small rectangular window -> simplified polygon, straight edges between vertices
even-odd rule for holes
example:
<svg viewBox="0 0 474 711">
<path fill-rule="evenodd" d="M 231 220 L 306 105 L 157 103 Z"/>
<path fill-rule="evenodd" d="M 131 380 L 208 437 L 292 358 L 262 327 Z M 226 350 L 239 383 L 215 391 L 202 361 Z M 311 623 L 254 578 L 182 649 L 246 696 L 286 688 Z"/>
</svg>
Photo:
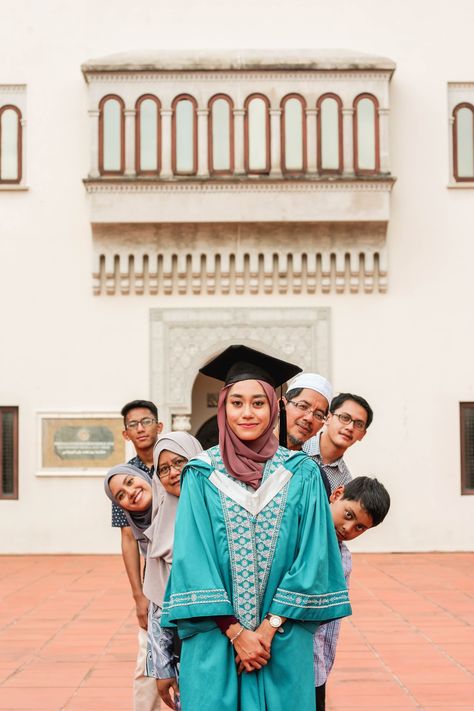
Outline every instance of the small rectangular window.
<svg viewBox="0 0 474 711">
<path fill-rule="evenodd" d="M 465 402 L 460 404 L 461 447 L 461 484 L 462 494 L 474 494 L 474 402 Z"/>
<path fill-rule="evenodd" d="M 0 407 L 0 499 L 18 499 L 18 407 Z"/>
</svg>

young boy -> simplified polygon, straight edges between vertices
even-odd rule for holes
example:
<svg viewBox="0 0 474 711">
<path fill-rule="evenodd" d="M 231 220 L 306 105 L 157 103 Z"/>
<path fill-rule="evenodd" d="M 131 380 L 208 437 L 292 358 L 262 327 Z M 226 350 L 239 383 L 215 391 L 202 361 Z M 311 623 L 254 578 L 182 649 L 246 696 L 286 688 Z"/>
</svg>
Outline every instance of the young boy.
<svg viewBox="0 0 474 711">
<path fill-rule="evenodd" d="M 377 479 L 364 476 L 359 476 L 343 486 L 338 486 L 332 493 L 330 497 L 330 508 L 341 552 L 342 564 L 347 586 L 349 586 L 349 581 L 352 565 L 350 552 L 344 542 L 351 540 L 359 536 L 367 530 L 380 524 L 384 519 L 390 507 L 390 497 L 384 486 Z M 340 627 L 340 620 L 334 620 L 319 627 L 317 632 L 314 636 L 314 653 L 316 700 L 316 711 L 325 711 L 325 684 L 334 662 Z"/>
</svg>

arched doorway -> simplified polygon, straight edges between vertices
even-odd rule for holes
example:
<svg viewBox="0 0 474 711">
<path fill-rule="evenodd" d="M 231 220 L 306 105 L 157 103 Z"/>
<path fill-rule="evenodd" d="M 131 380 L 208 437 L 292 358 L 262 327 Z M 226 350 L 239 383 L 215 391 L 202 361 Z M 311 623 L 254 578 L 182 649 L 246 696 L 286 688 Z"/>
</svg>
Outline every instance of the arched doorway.
<svg viewBox="0 0 474 711">
<path fill-rule="evenodd" d="M 217 406 L 218 396 L 222 386 L 222 382 L 199 373 L 195 379 L 192 390 L 191 431 L 201 443 L 204 449 L 206 449 L 216 444 L 218 439 L 217 418 Z"/>
<path fill-rule="evenodd" d="M 202 365 L 224 348 L 234 343 L 240 343 L 267 352 L 275 357 L 297 363 L 305 370 L 320 373 L 330 378 L 330 309 L 323 307 L 307 307 L 279 308 L 242 306 L 244 307 L 209 307 L 185 309 L 150 309 L 151 366 L 151 399 L 159 404 L 160 418 L 167 429 L 175 428 L 196 433 L 216 412 L 217 402 L 206 397 L 218 393 L 222 385 L 216 380 L 212 386 L 201 379 L 205 377 L 197 373 Z"/>
<path fill-rule="evenodd" d="M 214 415 L 202 425 L 196 433 L 196 437 L 200 443 L 204 450 L 206 450 L 215 445 L 218 444 L 218 430 L 217 415 Z"/>
</svg>

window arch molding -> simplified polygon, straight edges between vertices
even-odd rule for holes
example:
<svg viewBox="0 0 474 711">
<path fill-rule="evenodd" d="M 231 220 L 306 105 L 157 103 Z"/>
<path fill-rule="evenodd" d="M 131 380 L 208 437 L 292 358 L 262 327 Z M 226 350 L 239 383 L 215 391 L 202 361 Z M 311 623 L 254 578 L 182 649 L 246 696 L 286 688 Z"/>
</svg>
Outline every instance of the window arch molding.
<svg viewBox="0 0 474 711">
<path fill-rule="evenodd" d="M 137 99 L 135 106 L 135 168 L 137 175 L 159 175 L 161 168 L 161 146 L 162 142 L 161 135 L 161 102 L 154 94 L 144 94 Z M 146 101 L 152 101 L 156 106 L 156 124 L 155 128 L 156 142 L 156 169 L 143 169 L 141 163 L 141 154 L 143 143 L 141 120 L 142 116 L 142 104 Z"/>
<path fill-rule="evenodd" d="M 281 162 L 282 172 L 289 174 L 298 174 L 305 173 L 307 169 L 307 136 L 306 115 L 307 103 L 302 95 L 295 93 L 291 93 L 284 96 L 280 103 L 281 113 Z M 286 128 L 288 123 L 286 113 L 286 105 L 289 100 L 296 100 L 300 102 L 301 108 L 301 168 L 292 168 L 287 165 L 288 160 L 286 146 Z"/>
<path fill-rule="evenodd" d="M 195 175 L 197 172 L 198 156 L 198 150 L 197 105 L 197 101 L 192 95 L 186 94 L 180 94 L 173 99 L 172 106 L 172 170 L 175 175 Z M 179 170 L 177 153 L 178 147 L 177 124 L 177 110 L 178 104 L 183 101 L 187 101 L 191 102 L 193 108 L 192 123 L 192 130 L 191 139 L 192 137 L 191 161 L 192 165 L 191 170 Z"/>
<path fill-rule="evenodd" d="M 13 111 L 17 117 L 17 121 L 16 125 L 17 131 L 16 149 L 17 155 L 17 173 L 15 178 L 4 178 L 0 169 L 0 183 L 7 184 L 17 184 L 21 182 L 22 176 L 22 114 L 20 110 L 16 105 L 7 104 L 0 107 L 0 168 L 2 164 L 2 158 L 1 153 L 3 142 L 3 122 L 5 111 Z"/>
<path fill-rule="evenodd" d="M 233 117 L 234 104 L 233 100 L 227 94 L 219 93 L 211 97 L 208 103 L 209 118 L 208 123 L 208 163 L 210 173 L 214 175 L 222 175 L 233 174 L 235 161 L 234 156 L 234 115 Z M 218 99 L 227 102 L 229 109 L 229 169 L 221 169 L 215 168 L 214 152 L 213 148 L 214 128 L 213 106 Z"/>
<path fill-rule="evenodd" d="M 353 147 L 354 169 L 355 173 L 360 174 L 375 174 L 380 172 L 380 139 L 379 116 L 379 103 L 377 98 L 373 95 L 369 93 L 361 93 L 353 100 Z M 363 168 L 359 167 L 359 110 L 358 112 L 359 103 L 363 100 L 368 100 L 372 102 L 374 107 L 374 168 Z"/>
<path fill-rule="evenodd" d="M 266 95 L 259 93 L 253 93 L 246 98 L 244 104 L 245 115 L 244 118 L 244 158 L 245 172 L 253 174 L 268 174 L 270 171 L 270 148 L 271 144 L 270 125 L 270 101 Z M 251 102 L 256 99 L 263 100 L 265 107 L 265 121 L 264 125 L 265 131 L 264 145 L 265 155 L 264 166 L 261 168 L 252 168 L 250 152 L 251 148 L 250 141 L 250 130 L 249 109 Z"/>
<path fill-rule="evenodd" d="M 461 102 L 455 106 L 452 113 L 453 121 L 453 131 L 452 135 L 453 153 L 453 177 L 456 182 L 474 182 L 474 105 L 468 102 Z M 471 175 L 460 175 L 460 167 L 459 152 L 460 148 L 458 140 L 459 116 L 459 112 L 463 109 L 468 109 L 471 113 L 472 128 L 471 139 L 471 148 L 473 152 L 472 159 L 473 171 Z"/>
<path fill-rule="evenodd" d="M 316 104 L 317 112 L 317 162 L 318 172 L 330 174 L 341 174 L 343 170 L 343 135 L 342 112 L 342 100 L 337 94 L 331 93 L 325 93 L 319 97 Z M 337 107 L 337 146 L 338 156 L 337 167 L 328 168 L 323 166 L 323 148 L 322 143 L 323 127 L 322 110 L 324 101 L 328 99 L 332 99 L 336 101 Z"/>
<path fill-rule="evenodd" d="M 125 104 L 123 100 L 120 96 L 113 94 L 108 94 L 102 98 L 99 104 L 99 173 L 102 175 L 122 175 L 125 170 Z M 104 164 L 105 134 L 105 129 L 104 112 L 107 101 L 117 101 L 120 107 L 119 128 L 119 136 L 120 166 L 118 170 L 111 170 L 106 168 Z"/>
</svg>

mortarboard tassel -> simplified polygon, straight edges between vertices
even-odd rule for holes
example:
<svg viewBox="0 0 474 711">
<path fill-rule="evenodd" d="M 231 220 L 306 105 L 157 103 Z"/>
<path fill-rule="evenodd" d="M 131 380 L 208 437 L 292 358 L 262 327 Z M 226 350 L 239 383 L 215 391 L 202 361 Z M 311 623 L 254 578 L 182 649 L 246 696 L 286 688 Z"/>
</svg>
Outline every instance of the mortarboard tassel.
<svg viewBox="0 0 474 711">
<path fill-rule="evenodd" d="M 287 427 L 286 410 L 282 395 L 279 400 L 279 442 L 280 446 L 287 447 Z"/>
</svg>

